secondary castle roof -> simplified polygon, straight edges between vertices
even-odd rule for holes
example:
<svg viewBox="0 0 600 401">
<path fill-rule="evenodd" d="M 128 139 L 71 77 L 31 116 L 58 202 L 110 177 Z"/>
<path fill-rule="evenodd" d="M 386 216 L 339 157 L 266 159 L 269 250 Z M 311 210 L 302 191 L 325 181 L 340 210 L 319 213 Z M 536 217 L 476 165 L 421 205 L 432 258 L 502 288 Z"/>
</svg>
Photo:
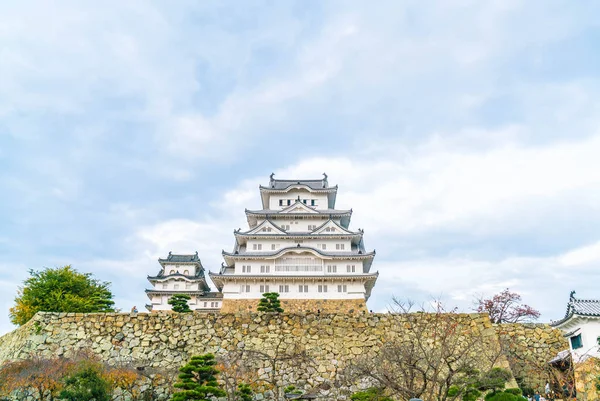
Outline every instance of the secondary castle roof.
<svg viewBox="0 0 600 401">
<path fill-rule="evenodd" d="M 600 317 L 600 300 L 580 299 L 575 298 L 575 291 L 572 291 L 569 298 L 565 315 L 561 320 L 557 321 L 551 323 L 552 326 L 558 326 L 562 325 L 574 317 Z"/>
</svg>

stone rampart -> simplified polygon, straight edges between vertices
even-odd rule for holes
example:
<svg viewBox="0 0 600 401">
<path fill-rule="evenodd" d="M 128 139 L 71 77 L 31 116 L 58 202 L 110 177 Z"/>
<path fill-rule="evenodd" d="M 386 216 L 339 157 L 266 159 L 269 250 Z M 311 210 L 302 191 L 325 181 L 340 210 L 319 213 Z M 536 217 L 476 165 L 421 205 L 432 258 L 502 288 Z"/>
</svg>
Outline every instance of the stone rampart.
<svg viewBox="0 0 600 401">
<path fill-rule="evenodd" d="M 548 364 L 562 350 L 569 349 L 569 345 L 559 329 L 553 328 L 547 324 L 500 324 L 495 326 L 499 339 L 510 364 L 513 374 L 518 381 L 535 390 L 543 391 L 545 384 L 554 380 L 553 375 Z"/>
<path fill-rule="evenodd" d="M 211 352 L 217 355 L 236 350 L 257 350 L 272 354 L 278 349 L 301 346 L 313 361 L 308 366 L 289 366 L 279 372 L 284 385 L 293 384 L 300 388 L 318 392 L 324 400 L 344 399 L 355 387 L 342 381 L 344 368 L 360 355 L 375 355 L 388 336 L 409 336 L 411 328 L 405 316 L 392 314 L 271 314 L 267 313 L 249 314 L 190 313 L 186 314 L 163 313 L 143 314 L 114 314 L 38 313 L 29 323 L 0 338 L 0 362 L 37 357 L 69 356 L 82 350 L 89 351 L 111 364 L 125 363 L 169 370 L 177 369 L 193 355 Z M 490 348 L 500 348 L 499 338 L 512 340 L 516 354 L 533 355 L 541 361 L 551 359 L 562 346 L 555 332 L 547 326 L 532 329 L 509 325 L 493 326 L 486 314 L 457 314 L 452 315 L 466 337 L 473 335 L 481 336 Z M 509 361 L 503 356 L 498 359 L 497 366 L 509 367 Z M 258 370 L 258 375 L 267 375 L 267 364 Z M 429 314 L 422 314 L 422 319 L 429 319 Z"/>
<path fill-rule="evenodd" d="M 368 311 L 365 300 L 363 299 L 323 300 L 311 299 L 280 299 L 281 305 L 286 312 L 304 314 L 308 313 L 341 314 L 362 314 Z M 220 312 L 225 314 L 241 312 L 256 313 L 259 301 L 258 299 L 224 299 Z"/>
</svg>

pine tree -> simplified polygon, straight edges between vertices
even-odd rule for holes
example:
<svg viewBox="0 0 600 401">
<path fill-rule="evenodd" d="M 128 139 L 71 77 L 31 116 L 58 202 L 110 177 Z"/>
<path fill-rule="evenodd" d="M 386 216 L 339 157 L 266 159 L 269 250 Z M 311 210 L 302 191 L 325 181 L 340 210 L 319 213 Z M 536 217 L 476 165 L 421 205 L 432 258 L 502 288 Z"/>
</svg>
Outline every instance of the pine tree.
<svg viewBox="0 0 600 401">
<path fill-rule="evenodd" d="M 241 401 L 252 401 L 253 397 L 253 392 L 249 385 L 244 383 L 240 383 L 238 387 L 238 393 L 237 391 L 238 400 Z"/>
<path fill-rule="evenodd" d="M 222 397 L 226 395 L 225 391 L 218 385 L 216 376 L 219 372 L 214 366 L 216 363 L 213 354 L 207 354 L 199 356 L 193 356 L 188 363 L 179 369 L 180 373 L 174 387 L 182 390 L 173 394 L 172 401 L 185 401 L 189 400 L 204 401 L 208 401 L 215 397 Z"/>
<path fill-rule="evenodd" d="M 277 312 L 281 313 L 285 311 L 280 307 L 279 294 L 280 293 L 273 292 L 269 293 L 264 293 L 262 298 L 259 302 L 257 310 L 261 312 Z"/>
<path fill-rule="evenodd" d="M 191 312 L 191 309 L 189 308 L 188 301 L 192 298 L 186 294 L 177 294 L 168 299 L 168 304 L 172 305 L 172 310 L 175 312 L 182 313 Z"/>
</svg>

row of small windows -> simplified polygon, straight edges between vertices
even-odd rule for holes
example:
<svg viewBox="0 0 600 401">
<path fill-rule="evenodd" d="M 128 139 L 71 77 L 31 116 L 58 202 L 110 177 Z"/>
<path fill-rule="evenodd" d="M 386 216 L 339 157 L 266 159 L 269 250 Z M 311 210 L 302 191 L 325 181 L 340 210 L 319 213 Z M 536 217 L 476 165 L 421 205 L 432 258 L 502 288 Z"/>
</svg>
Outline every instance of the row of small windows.
<svg viewBox="0 0 600 401">
<path fill-rule="evenodd" d="M 259 251 L 263 249 L 263 244 L 258 243 L 256 243 L 252 245 L 252 249 L 255 251 Z M 336 251 L 337 250 L 345 250 L 345 244 L 341 243 L 343 244 L 335 244 Z M 317 249 L 326 250 L 327 250 L 327 244 L 317 244 Z M 278 244 L 271 244 L 271 250 L 275 250 L 279 249 L 280 245 Z M 303 240 L 296 240 L 293 242 L 299 244 L 303 243 Z M 183 274 L 189 274 L 187 272 Z"/>
<path fill-rule="evenodd" d="M 289 206 L 296 200 L 288 199 L 280 199 L 279 202 L 279 206 Z M 302 199 L 302 203 L 306 204 L 304 205 L 316 206 L 316 199 Z"/>
<path fill-rule="evenodd" d="M 217 301 L 213 302 L 210 302 L 210 307 L 213 308 L 219 307 L 219 302 L 215 302 Z M 205 301 L 203 306 L 205 307 L 203 308 L 207 308 L 209 303 L 208 301 Z"/>
<path fill-rule="evenodd" d="M 189 270 L 184 270 L 183 274 L 185 275 L 189 275 Z M 173 274 L 177 273 L 176 270 L 170 270 L 170 273 L 168 274 Z"/>
<path fill-rule="evenodd" d="M 290 293 L 290 285 L 279 285 L 278 287 L 279 293 Z M 309 285 L 298 285 L 298 293 L 309 293 Z M 328 285 L 317 285 L 317 292 L 322 293 L 328 293 Z M 241 285 L 240 290 L 243 293 L 251 293 L 252 285 Z M 347 285 L 343 284 L 344 285 L 337 285 L 337 292 L 342 293 L 347 293 Z M 259 288 L 260 293 L 270 292 L 270 285 L 260 285 Z"/>
<path fill-rule="evenodd" d="M 271 273 L 270 265 L 260 265 L 260 273 Z M 252 265 L 242 265 L 242 273 L 252 273 Z M 327 273 L 337 273 L 337 265 L 327 265 Z M 346 265 L 346 273 L 356 273 L 356 265 Z M 282 266 L 277 266 L 279 267 L 278 271 L 300 271 L 297 269 L 281 269 Z M 314 267 L 319 267 L 318 265 Z M 304 271 L 305 269 L 301 270 Z M 163 285 L 166 286 L 166 284 Z M 187 283 L 186 286 L 187 289 Z M 305 267 L 307 266 L 302 266 Z"/>
<path fill-rule="evenodd" d="M 188 283 L 185 284 L 185 289 L 190 289 L 194 288 L 194 284 Z M 163 289 L 167 289 L 169 284 L 165 283 L 161 285 Z M 180 285 L 178 284 L 174 284 L 173 289 L 180 289 Z M 196 286 L 195 288 L 197 288 Z"/>
</svg>

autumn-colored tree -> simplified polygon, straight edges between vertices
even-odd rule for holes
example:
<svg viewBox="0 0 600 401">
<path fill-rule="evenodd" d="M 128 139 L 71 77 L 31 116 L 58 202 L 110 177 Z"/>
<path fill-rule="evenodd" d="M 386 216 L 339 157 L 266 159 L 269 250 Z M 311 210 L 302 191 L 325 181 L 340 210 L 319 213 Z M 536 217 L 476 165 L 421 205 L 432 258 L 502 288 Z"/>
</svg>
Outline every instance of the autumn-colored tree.
<svg viewBox="0 0 600 401">
<path fill-rule="evenodd" d="M 173 394 L 172 401 L 186 401 L 190 400 L 205 401 L 209 401 L 214 397 L 220 397 L 225 396 L 225 392 L 219 385 L 215 376 L 220 373 L 215 367 L 216 362 L 213 354 L 205 354 L 198 356 L 192 356 L 189 362 L 179 369 L 180 373 L 174 387 L 182 390 Z"/>
<path fill-rule="evenodd" d="M 29 270 L 30 277 L 25 280 L 23 287 L 19 288 L 18 294 L 15 300 L 15 306 L 10 309 L 10 319 L 14 324 L 23 325 L 33 317 L 38 311 L 55 312 L 111 312 L 114 304 L 112 300 L 113 296 L 109 289 L 109 283 L 94 279 L 90 273 L 80 273 L 68 265 L 60 268 L 49 268 L 39 271 Z"/>
<path fill-rule="evenodd" d="M 191 298 L 188 294 L 176 294 L 171 297 L 167 302 L 171 305 L 174 312 L 180 313 L 184 313 L 191 312 L 188 302 Z"/>
<path fill-rule="evenodd" d="M 63 387 L 62 379 L 75 369 L 75 362 L 63 358 L 51 359 L 32 358 L 31 359 L 7 363 L 0 368 L 0 395 L 8 397 L 12 393 L 16 392 L 20 394 L 25 398 L 29 396 L 39 400 L 45 399 L 52 401 L 56 398 Z"/>
<path fill-rule="evenodd" d="M 488 313 L 492 323 L 516 323 L 533 321 L 539 318 L 540 312 L 528 305 L 520 303 L 522 297 L 518 293 L 512 292 L 508 288 L 498 294 L 495 294 L 492 298 L 486 299 L 481 297 L 476 300 L 477 307 L 476 311 L 480 313 Z"/>
<path fill-rule="evenodd" d="M 114 394 L 114 390 L 119 389 L 123 392 L 128 393 L 133 400 L 137 399 L 141 396 L 139 385 L 142 377 L 135 368 L 120 366 L 122 367 L 107 367 L 101 375 L 108 384 L 110 389 Z"/>
</svg>

